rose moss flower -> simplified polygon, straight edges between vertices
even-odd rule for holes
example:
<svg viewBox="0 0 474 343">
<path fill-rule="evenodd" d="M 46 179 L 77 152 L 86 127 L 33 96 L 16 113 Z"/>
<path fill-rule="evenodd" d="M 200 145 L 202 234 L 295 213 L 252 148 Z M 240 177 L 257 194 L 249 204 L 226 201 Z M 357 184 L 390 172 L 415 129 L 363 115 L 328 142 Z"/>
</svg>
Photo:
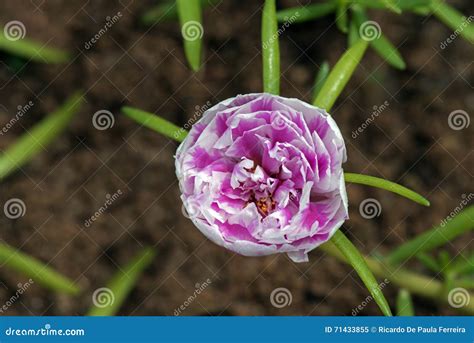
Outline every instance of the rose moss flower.
<svg viewBox="0 0 474 343">
<path fill-rule="evenodd" d="M 176 152 L 176 170 L 182 195 L 182 200 L 190 218 L 200 231 L 215 243 L 242 255 L 257 256 L 286 252 L 293 261 L 299 262 L 308 261 L 307 253 L 328 240 L 348 217 L 348 208 L 342 165 L 346 158 L 346 151 L 343 138 L 335 122 L 328 113 L 301 101 L 263 93 L 242 95 L 223 101 L 205 112 L 200 120 L 194 125 Z"/>
</svg>

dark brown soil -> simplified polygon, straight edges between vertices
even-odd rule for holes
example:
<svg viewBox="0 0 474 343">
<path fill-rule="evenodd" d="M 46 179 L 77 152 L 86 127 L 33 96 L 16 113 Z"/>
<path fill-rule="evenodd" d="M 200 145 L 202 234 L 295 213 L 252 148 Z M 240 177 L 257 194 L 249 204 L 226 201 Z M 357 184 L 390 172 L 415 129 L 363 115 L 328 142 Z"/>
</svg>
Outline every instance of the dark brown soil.
<svg viewBox="0 0 474 343">
<path fill-rule="evenodd" d="M 87 103 L 64 134 L 28 164 L 1 183 L 0 205 L 12 198 L 21 198 L 27 206 L 26 215 L 15 221 L 0 215 L 1 240 L 38 258 L 79 283 L 86 290 L 78 297 L 57 295 L 35 284 L 4 314 L 13 315 L 82 315 L 89 308 L 93 291 L 104 286 L 112 275 L 145 245 L 154 246 L 158 254 L 120 310 L 121 315 L 171 315 L 194 292 L 195 284 L 211 279 L 212 283 L 182 314 L 187 315 L 347 315 L 365 299 L 367 292 L 355 273 L 334 259 L 315 250 L 310 256 L 310 263 L 294 264 L 284 255 L 255 258 L 237 256 L 211 243 L 182 215 L 173 162 L 176 144 L 120 115 L 119 108 L 126 104 L 157 113 L 181 126 L 194 114 L 195 106 L 202 106 L 209 101 L 213 104 L 237 94 L 261 91 L 260 20 L 260 1 L 226 1 L 205 11 L 205 66 L 197 75 L 189 70 L 184 59 L 178 23 L 170 22 L 147 28 L 138 24 L 138 17 L 156 1 L 64 1 L 19 0 L 1 2 L 0 24 L 19 19 L 26 25 L 27 37 L 73 51 L 72 63 L 62 65 L 24 64 L 6 54 L 0 55 L 0 126 L 5 125 L 15 113 L 17 106 L 33 101 L 34 107 L 0 139 L 0 149 L 5 149 L 27 129 L 57 107 L 76 89 L 87 91 Z M 459 109 L 473 113 L 473 47 L 459 37 L 443 51 L 439 45 L 453 32 L 433 18 L 424 18 L 409 13 L 399 16 L 382 12 L 372 12 L 372 18 L 380 23 L 384 32 L 400 49 L 408 64 L 406 71 L 393 70 L 370 50 L 332 111 L 346 139 L 349 159 L 344 169 L 386 177 L 415 189 L 431 199 L 432 207 L 424 208 L 392 194 L 360 186 L 348 186 L 352 218 L 344 227 L 358 247 L 366 253 L 385 253 L 407 239 L 439 223 L 473 189 L 473 126 L 455 132 L 448 125 L 448 114 Z M 320 62 L 328 59 L 332 66 L 345 49 L 346 41 L 329 17 L 302 25 L 292 25 L 281 38 L 282 64 L 282 95 L 310 101 L 312 83 Z M 4 303 L 27 278 L 2 267 L 0 271 L 0 304 Z M 414 297 L 418 315 L 451 315 L 456 313 L 451 308 Z M 359 203 L 370 196 L 382 204 L 382 215 L 372 220 L 361 218 L 358 209 Z M 103 108 L 115 114 L 115 125 L 110 130 L 98 131 L 92 124 L 92 115 Z M 270 294 L 277 287 L 289 288 L 293 297 L 292 304 L 279 310 L 270 304 Z M 124 15 L 89 51 L 83 45 L 101 29 L 107 17 L 120 12 Z M 104 204 L 107 195 L 120 190 L 124 194 L 87 229 L 83 222 Z M 352 133 L 372 114 L 373 106 L 386 102 L 390 105 L 358 138 L 352 138 Z M 455 254 L 472 246 L 472 237 L 463 237 L 446 248 Z M 465 0 L 454 3 L 463 13 L 473 13 L 472 1 Z M 372 301 L 360 315 L 379 315 L 377 307 Z M 390 284 L 385 290 L 390 303 L 394 304 L 397 289 Z M 280 6 L 294 5 L 298 1 L 281 1 Z M 423 271 L 418 264 L 410 264 L 414 268 Z"/>
</svg>

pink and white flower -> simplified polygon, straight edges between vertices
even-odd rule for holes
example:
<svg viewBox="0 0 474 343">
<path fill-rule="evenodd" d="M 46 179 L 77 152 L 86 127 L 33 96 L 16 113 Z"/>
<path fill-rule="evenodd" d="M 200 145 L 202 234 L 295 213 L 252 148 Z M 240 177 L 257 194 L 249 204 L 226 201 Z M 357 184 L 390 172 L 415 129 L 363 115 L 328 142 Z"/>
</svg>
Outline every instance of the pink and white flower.
<svg viewBox="0 0 474 343">
<path fill-rule="evenodd" d="M 194 125 L 176 152 L 176 171 L 182 193 L 182 200 L 192 221 L 204 235 L 217 244 L 242 255 L 257 256 L 286 252 L 294 262 L 308 261 L 307 253 L 328 240 L 348 217 L 348 207 L 342 165 L 346 160 L 346 148 L 341 133 L 332 117 L 324 111 L 301 101 L 268 94 L 247 94 L 226 100 L 207 110 L 199 121 Z"/>
</svg>

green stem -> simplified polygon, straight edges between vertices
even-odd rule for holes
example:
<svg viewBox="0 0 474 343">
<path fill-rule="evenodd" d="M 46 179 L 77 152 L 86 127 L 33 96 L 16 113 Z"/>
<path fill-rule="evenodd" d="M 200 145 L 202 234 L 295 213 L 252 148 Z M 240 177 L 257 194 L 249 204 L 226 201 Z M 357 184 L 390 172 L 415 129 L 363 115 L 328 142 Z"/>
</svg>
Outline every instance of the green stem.
<svg viewBox="0 0 474 343">
<path fill-rule="evenodd" d="M 392 283 L 401 288 L 404 288 L 413 294 L 432 299 L 438 302 L 442 302 L 448 304 L 448 299 L 443 296 L 443 285 L 439 281 L 398 267 L 389 266 L 379 261 L 367 256 L 363 257 L 371 271 L 378 277 L 387 279 Z M 318 247 L 323 251 L 345 263 L 350 264 L 347 259 L 337 248 L 331 241 L 330 241 Z M 470 301 L 466 306 L 461 309 L 468 314 L 473 315 L 474 313 L 474 302 Z M 469 298 L 474 299 L 474 294 L 471 294 Z"/>
<path fill-rule="evenodd" d="M 67 100 L 64 105 L 35 126 L 30 131 L 23 135 L 9 147 L 0 157 L 0 180 L 7 176 L 16 169 L 23 165 L 37 153 L 43 149 L 49 144 L 65 129 L 79 109 L 83 101 L 83 94 L 78 92 Z"/>
<path fill-rule="evenodd" d="M 402 263 L 412 257 L 421 252 L 426 252 L 443 245 L 457 237 L 474 229 L 474 206 L 471 206 L 458 214 L 445 223 L 435 227 L 428 231 L 405 243 L 400 246 L 387 256 L 387 261 L 389 264 L 396 265 Z"/>
<path fill-rule="evenodd" d="M 262 48 L 263 78 L 263 84 L 264 92 L 278 95 L 280 90 L 280 53 L 279 46 L 278 29 L 276 15 L 276 7 L 275 0 L 265 0 L 262 16 L 262 26 L 261 30 Z"/>
<path fill-rule="evenodd" d="M 410 293 L 405 289 L 401 288 L 399 292 L 397 298 L 396 304 L 397 310 L 397 316 L 414 316 L 414 309 Z"/>
<path fill-rule="evenodd" d="M 409 199 L 424 206 L 430 206 L 430 202 L 426 199 L 417 193 L 405 187 L 393 182 L 387 180 L 372 176 L 360 174 L 350 173 L 344 173 L 345 182 L 361 184 L 383 189 L 392 192 Z"/>
<path fill-rule="evenodd" d="M 325 109 L 329 111 L 344 88 L 348 82 L 358 64 L 361 60 L 368 46 L 368 41 L 360 40 L 347 50 L 336 64 L 332 70 L 317 97 L 314 103 L 315 106 Z"/>
<path fill-rule="evenodd" d="M 141 252 L 128 264 L 113 277 L 103 291 L 108 293 L 107 295 L 106 301 L 102 304 L 100 300 L 100 291 L 97 295 L 96 304 L 91 308 L 87 314 L 89 316 L 111 316 L 115 315 L 122 305 L 126 298 L 137 282 L 138 279 L 141 274 L 151 263 L 155 255 L 154 249 L 146 248 Z"/>
<path fill-rule="evenodd" d="M 300 23 L 319 18 L 328 15 L 336 10 L 337 4 L 335 1 L 331 0 L 331 1 L 324 3 L 313 4 L 305 6 L 299 7 L 294 7 L 282 10 L 277 12 L 277 20 L 280 22 L 284 22 L 289 20 L 289 18 L 294 18 L 294 22 Z"/>
<path fill-rule="evenodd" d="M 47 288 L 57 292 L 75 295 L 80 292 L 80 288 L 70 280 L 36 259 L 23 253 L 4 243 L 0 243 L 0 262 L 2 265 L 12 269 L 31 278 L 35 282 L 37 282 Z"/>
<path fill-rule="evenodd" d="M 441 0 L 433 0 L 430 7 L 433 13 L 438 19 L 455 32 L 459 34 L 472 44 L 474 44 L 474 25 L 462 14 L 452 7 L 445 3 Z"/>
<path fill-rule="evenodd" d="M 331 241 L 339 250 L 356 271 L 378 305 L 382 312 L 386 316 L 391 316 L 391 310 L 381 290 L 381 288 L 370 270 L 366 262 L 357 249 L 342 232 L 340 229 L 334 235 Z"/>
<path fill-rule="evenodd" d="M 42 63 L 63 63 L 70 59 L 69 53 L 58 49 L 45 47 L 43 44 L 23 38 L 23 39 L 13 41 L 6 38 L 3 33 L 0 33 L 0 49 L 16 56 Z"/>
<path fill-rule="evenodd" d="M 202 37 L 204 33 L 202 22 L 201 4 L 200 0 L 177 0 L 177 8 L 180 21 L 181 29 L 184 45 L 185 54 L 189 64 L 194 71 L 199 70 L 201 62 L 202 46 Z"/>
<path fill-rule="evenodd" d="M 121 110 L 125 115 L 134 120 L 138 123 L 176 141 L 181 142 L 184 140 L 188 132 L 184 129 L 156 115 L 136 108 L 130 107 L 123 107 Z"/>
</svg>

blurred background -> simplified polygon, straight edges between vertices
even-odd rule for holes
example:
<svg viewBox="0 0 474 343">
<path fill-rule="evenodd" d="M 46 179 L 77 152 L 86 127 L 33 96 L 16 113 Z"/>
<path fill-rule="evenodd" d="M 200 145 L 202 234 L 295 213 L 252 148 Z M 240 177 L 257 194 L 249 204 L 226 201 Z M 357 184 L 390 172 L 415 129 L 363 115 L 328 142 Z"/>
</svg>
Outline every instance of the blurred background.
<svg viewBox="0 0 474 343">
<path fill-rule="evenodd" d="M 255 258 L 238 256 L 211 243 L 183 216 L 173 159 L 177 144 L 131 121 L 120 113 L 121 106 L 128 105 L 161 115 L 181 127 L 202 107 L 242 93 L 262 91 L 260 37 L 262 1 L 220 1 L 204 10 L 204 67 L 196 74 L 190 70 L 184 57 L 180 28 L 176 19 L 147 27 L 138 20 L 156 1 L 5 0 L 0 6 L 0 25 L 16 19 L 24 24 L 28 38 L 72 52 L 71 60 L 62 64 L 39 64 L 0 52 L 0 126 L 4 127 L 21 107 L 33 102 L 27 113 L 0 138 L 2 151 L 79 89 L 86 93 L 86 103 L 63 134 L 27 164 L 0 183 L 0 206 L 12 198 L 23 200 L 26 211 L 22 217 L 12 220 L 0 212 L 0 240 L 37 258 L 78 283 L 85 291 L 76 297 L 61 295 L 34 284 L 3 315 L 83 315 L 92 303 L 92 294 L 145 246 L 153 246 L 157 254 L 118 313 L 122 315 L 172 315 L 204 282 L 210 285 L 179 314 L 183 315 L 349 315 L 369 295 L 353 269 L 317 250 L 310 254 L 310 263 L 294 264 L 284 255 Z M 474 107 L 473 46 L 459 37 L 443 49 L 441 45 L 453 32 L 433 18 L 407 13 L 400 15 L 372 10 L 371 16 L 401 52 L 407 63 L 406 71 L 392 69 L 370 49 L 331 112 L 345 136 L 349 157 L 344 170 L 383 177 L 400 183 L 426 196 L 433 206 L 425 208 L 393 194 L 358 185 L 348 185 L 351 218 L 343 228 L 356 246 L 366 254 L 386 253 L 404 241 L 438 224 L 473 191 L 473 125 L 454 131 L 448 123 L 449 114 L 459 109 L 471 115 Z M 333 66 L 347 46 L 346 38 L 335 27 L 333 15 L 307 23 L 290 25 L 280 38 L 282 79 L 281 95 L 311 102 L 311 90 L 316 73 L 325 59 Z M 7 300 L 27 278 L 0 265 L 0 304 Z M 417 315 L 456 315 L 451 307 L 414 297 Z M 370 197 L 381 203 L 380 215 L 369 220 L 359 214 L 359 204 Z M 282 309 L 271 305 L 270 293 L 280 286 L 289 290 L 293 301 Z M 472 234 L 449 243 L 446 248 L 453 255 L 472 250 Z M 114 124 L 101 131 L 93 125 L 93 115 L 102 109 L 112 112 Z M 474 13 L 473 1 L 461 0 L 449 2 L 467 15 Z M 358 136 L 353 133 L 384 103 L 386 108 Z M 86 45 L 113 16 L 120 18 L 93 44 Z M 380 315 L 375 302 L 369 301 L 358 315 Z M 113 196 L 113 204 L 88 226 L 87 221 Z M 394 305 L 397 289 L 390 284 L 383 289 L 390 303 Z M 310 1 L 278 1 L 278 8 L 303 5 Z M 420 265 L 411 263 L 406 266 L 421 272 Z"/>
</svg>

